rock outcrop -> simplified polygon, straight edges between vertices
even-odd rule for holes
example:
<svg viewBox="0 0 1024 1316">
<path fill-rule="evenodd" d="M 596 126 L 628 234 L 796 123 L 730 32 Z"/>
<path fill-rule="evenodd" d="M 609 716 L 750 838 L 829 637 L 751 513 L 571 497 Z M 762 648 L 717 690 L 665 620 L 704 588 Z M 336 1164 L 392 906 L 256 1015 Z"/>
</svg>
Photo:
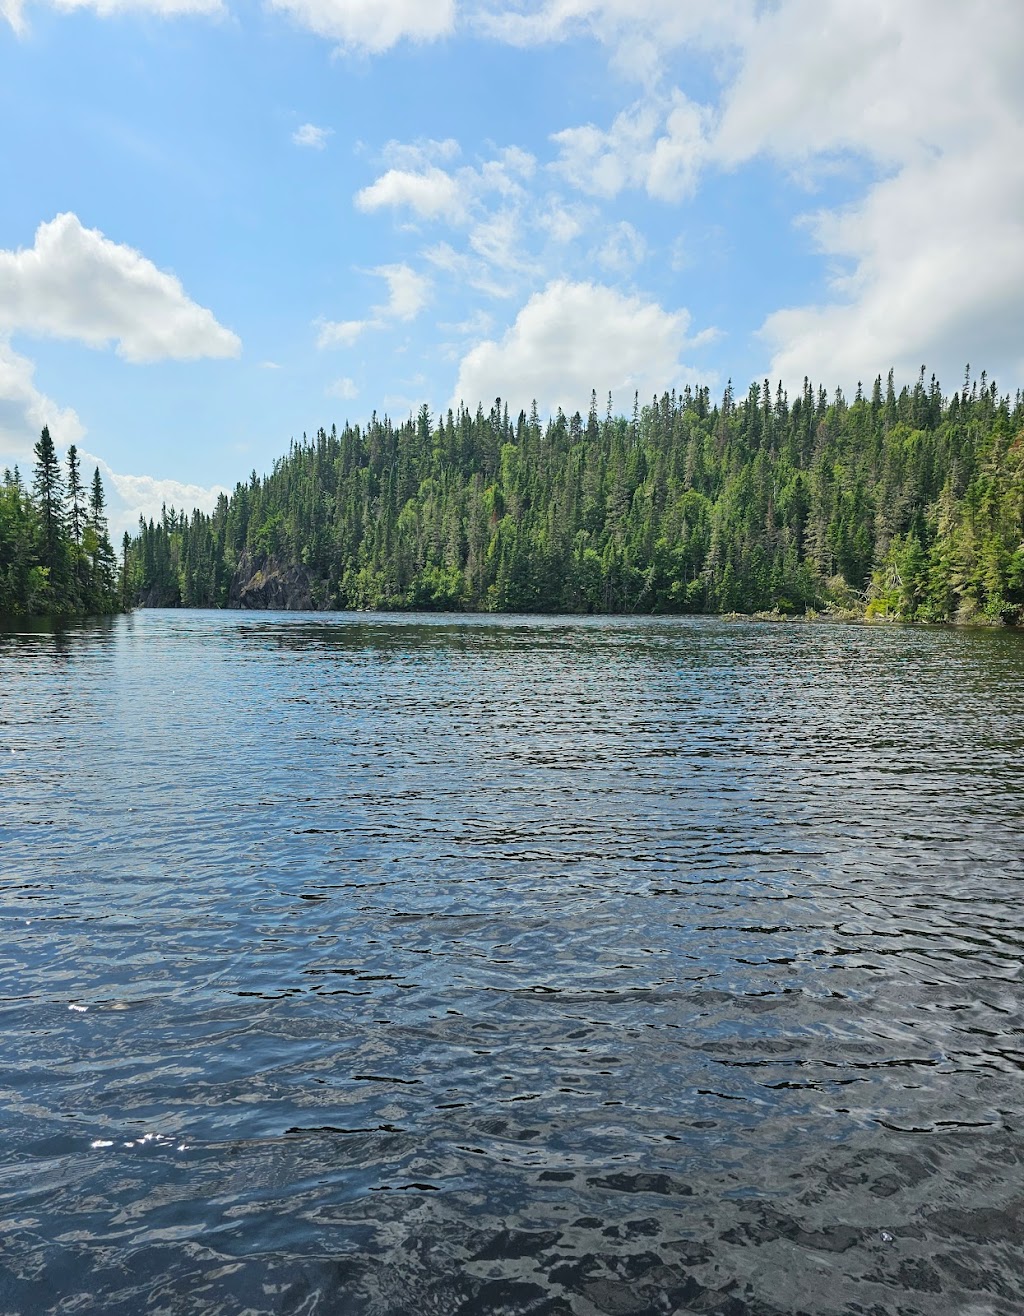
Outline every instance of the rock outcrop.
<svg viewBox="0 0 1024 1316">
<path fill-rule="evenodd" d="M 307 569 L 297 565 L 285 565 L 273 558 L 259 555 L 254 557 L 244 552 L 239 560 L 230 586 L 227 607 L 235 609 L 280 610 L 299 611 L 316 610 L 320 605 L 314 601 L 317 583 Z"/>
</svg>

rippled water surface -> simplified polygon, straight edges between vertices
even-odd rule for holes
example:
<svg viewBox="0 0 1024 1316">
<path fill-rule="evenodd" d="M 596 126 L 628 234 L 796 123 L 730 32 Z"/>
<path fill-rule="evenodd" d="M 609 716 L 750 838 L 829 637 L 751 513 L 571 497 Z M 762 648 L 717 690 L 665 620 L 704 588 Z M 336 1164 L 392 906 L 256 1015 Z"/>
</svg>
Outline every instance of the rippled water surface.
<svg viewBox="0 0 1024 1316">
<path fill-rule="evenodd" d="M 0 635 L 0 1312 L 460 1314 L 506 1313 L 935 1316 L 1015 1316 L 1024 1310 L 1024 1050 L 1021 965 L 1024 882 L 1024 639 L 1019 634 L 631 619 L 433 618 L 148 612 L 106 623 Z"/>
</svg>

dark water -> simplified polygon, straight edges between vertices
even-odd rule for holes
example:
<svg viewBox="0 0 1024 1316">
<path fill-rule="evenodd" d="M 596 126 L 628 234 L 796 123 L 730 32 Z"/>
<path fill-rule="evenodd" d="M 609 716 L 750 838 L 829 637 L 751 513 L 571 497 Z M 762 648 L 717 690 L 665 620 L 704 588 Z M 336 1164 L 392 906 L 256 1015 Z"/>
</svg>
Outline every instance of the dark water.
<svg viewBox="0 0 1024 1316">
<path fill-rule="evenodd" d="M 1024 1311 L 1024 936 L 1024 641 L 1019 634 L 661 621 L 144 613 L 110 623 L 0 637 L 0 1313 L 493 1313 L 1008 1316 Z"/>
</svg>

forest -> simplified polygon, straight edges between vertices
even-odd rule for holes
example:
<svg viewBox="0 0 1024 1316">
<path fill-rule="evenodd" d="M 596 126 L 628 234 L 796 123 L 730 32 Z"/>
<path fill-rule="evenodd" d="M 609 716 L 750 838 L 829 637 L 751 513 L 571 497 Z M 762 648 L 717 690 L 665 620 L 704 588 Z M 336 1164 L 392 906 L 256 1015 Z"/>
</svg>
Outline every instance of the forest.
<svg viewBox="0 0 1024 1316">
<path fill-rule="evenodd" d="M 207 512 L 166 509 L 122 541 L 119 563 L 110 542 L 99 470 L 86 488 L 73 445 L 62 469 L 47 428 L 38 440 L 31 489 L 16 469 L 4 471 L 0 488 L 0 613 L 70 614 L 158 606 L 614 613 L 757 613 L 1024 624 L 1024 395 L 1002 395 L 984 373 L 947 397 L 923 367 L 915 383 L 896 390 L 892 371 L 850 400 L 808 382 L 792 402 L 781 386 L 754 383 L 740 400 L 729 385 L 714 403 L 706 386 L 667 392 L 623 416 L 592 394 L 588 415 L 558 413 L 542 425 L 536 406 L 512 419 L 504 403 L 432 417 L 426 406 L 400 425 L 374 414 L 365 428 L 348 424 L 301 439 L 262 478 L 255 472 Z"/>
<path fill-rule="evenodd" d="M 35 461 L 32 489 L 26 488 L 18 468 L 4 470 L 0 479 L 0 614 L 58 616 L 115 613 L 127 605 L 125 572 L 119 569 L 109 537 L 105 493 L 97 467 L 88 488 L 83 483 L 77 448 L 71 444 L 66 453 L 66 474 L 62 469 L 48 427 L 44 427 L 34 449 Z"/>
<path fill-rule="evenodd" d="M 892 372 L 849 400 L 806 382 L 799 397 L 755 382 L 740 400 L 729 385 L 714 403 L 707 387 L 667 392 L 625 416 L 614 413 L 610 394 L 601 416 L 595 391 L 586 417 L 559 413 L 542 425 L 535 406 L 513 419 L 504 403 L 432 417 L 428 409 L 398 425 L 375 414 L 364 429 L 350 424 L 295 441 L 263 479 L 254 472 L 209 514 L 165 509 L 159 522 L 142 523 L 125 556 L 125 597 L 159 606 L 288 606 L 333 609 L 495 610 L 582 613 L 818 613 L 874 619 L 1020 623 L 1024 618 L 1024 397 L 1002 395 L 984 373 L 947 397 L 923 367 L 915 383 L 896 390 Z"/>
</svg>

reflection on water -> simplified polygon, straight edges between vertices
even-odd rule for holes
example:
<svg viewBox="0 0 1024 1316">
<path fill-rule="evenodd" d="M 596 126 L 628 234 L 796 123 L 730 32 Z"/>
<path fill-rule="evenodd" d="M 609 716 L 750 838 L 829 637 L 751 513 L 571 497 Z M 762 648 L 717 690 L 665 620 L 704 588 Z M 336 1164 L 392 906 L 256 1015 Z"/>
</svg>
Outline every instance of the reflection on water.
<svg viewBox="0 0 1024 1316">
<path fill-rule="evenodd" d="M 664 1313 L 1009 1316 L 1024 1309 L 1024 1177 L 1021 1154 L 1024 651 L 1017 633 L 746 625 L 700 620 L 229 615 L 148 612 L 98 625 L 0 631 L 0 1114 L 0 1312 Z"/>
</svg>

